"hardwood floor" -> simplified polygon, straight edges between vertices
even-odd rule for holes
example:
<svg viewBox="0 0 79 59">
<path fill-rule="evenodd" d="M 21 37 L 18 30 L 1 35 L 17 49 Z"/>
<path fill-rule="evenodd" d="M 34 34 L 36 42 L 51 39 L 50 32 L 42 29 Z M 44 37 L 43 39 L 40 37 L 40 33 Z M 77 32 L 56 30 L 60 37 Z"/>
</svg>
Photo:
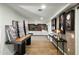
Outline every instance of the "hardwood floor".
<svg viewBox="0 0 79 59">
<path fill-rule="evenodd" d="M 48 40 L 47 36 L 32 36 L 31 40 L 32 38 L 31 45 L 27 46 L 26 47 L 26 54 L 29 55 L 58 55 L 56 54 L 61 55 L 60 51 L 58 54 L 57 51 L 57 50 L 52 43 Z"/>
</svg>

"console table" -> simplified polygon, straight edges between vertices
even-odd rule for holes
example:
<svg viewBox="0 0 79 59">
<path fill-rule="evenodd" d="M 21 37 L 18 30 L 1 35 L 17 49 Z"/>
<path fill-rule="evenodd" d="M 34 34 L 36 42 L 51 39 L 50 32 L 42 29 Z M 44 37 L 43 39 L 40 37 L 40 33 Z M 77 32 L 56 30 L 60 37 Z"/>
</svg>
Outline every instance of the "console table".
<svg viewBox="0 0 79 59">
<path fill-rule="evenodd" d="M 59 48 L 59 43 L 58 45 L 59 42 L 62 43 L 62 47 L 63 53 L 64 55 L 64 43 L 68 43 L 67 42 L 65 39 L 59 38 L 59 41 L 57 37 L 56 39 L 53 34 L 53 36 L 49 35 L 56 44 L 57 50 L 57 54 L 59 49 L 58 46 Z"/>
</svg>

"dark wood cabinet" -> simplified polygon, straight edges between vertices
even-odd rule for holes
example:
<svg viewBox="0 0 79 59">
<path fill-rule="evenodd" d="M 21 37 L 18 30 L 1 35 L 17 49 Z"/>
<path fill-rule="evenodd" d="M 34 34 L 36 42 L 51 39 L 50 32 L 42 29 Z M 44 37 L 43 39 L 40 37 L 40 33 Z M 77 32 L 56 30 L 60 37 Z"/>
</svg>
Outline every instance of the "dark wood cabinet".
<svg viewBox="0 0 79 59">
<path fill-rule="evenodd" d="M 67 50 L 68 48 L 67 53 L 67 54 L 72 55 L 76 54 L 75 53 L 75 11 L 74 10 L 70 10 L 70 11 L 66 13 L 66 34 L 67 46 Z"/>
</svg>

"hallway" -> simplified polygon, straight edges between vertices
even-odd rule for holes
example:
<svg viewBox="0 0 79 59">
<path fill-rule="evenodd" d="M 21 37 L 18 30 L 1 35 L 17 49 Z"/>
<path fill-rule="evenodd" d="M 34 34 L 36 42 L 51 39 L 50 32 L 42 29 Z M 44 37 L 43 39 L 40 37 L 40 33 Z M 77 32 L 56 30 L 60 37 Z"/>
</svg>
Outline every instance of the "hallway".
<svg viewBox="0 0 79 59">
<path fill-rule="evenodd" d="M 21 4 L 17 3 L 10 3 L 12 4 L 6 3 L 8 4 L 0 4 L 0 15 L 1 13 L 0 20 L 1 18 L 0 23 L 1 21 L 0 26 L 0 31 L 1 35 L 0 44 L 0 54 L 3 55 L 15 55 L 13 54 L 20 55 L 62 55 L 62 53 L 65 55 L 74 55 L 79 54 L 79 47 L 78 49 L 79 45 L 78 41 L 79 36 L 78 32 L 79 28 L 78 23 L 79 25 L 78 21 L 79 17 L 78 18 L 79 12 L 79 4 L 77 3 L 19 3 Z M 57 47 L 56 49 L 57 46 L 60 51 L 57 51 Z M 29 35 L 32 34 L 34 35 Z M 31 42 L 31 46 L 30 44 Z"/>
<path fill-rule="evenodd" d="M 51 42 L 50 44 L 50 42 L 47 37 L 48 36 L 32 36 L 32 41 L 30 46 L 27 46 L 26 53 L 28 55 L 57 55 L 57 50 Z M 62 53 L 59 52 L 58 54 L 60 55 Z"/>
</svg>

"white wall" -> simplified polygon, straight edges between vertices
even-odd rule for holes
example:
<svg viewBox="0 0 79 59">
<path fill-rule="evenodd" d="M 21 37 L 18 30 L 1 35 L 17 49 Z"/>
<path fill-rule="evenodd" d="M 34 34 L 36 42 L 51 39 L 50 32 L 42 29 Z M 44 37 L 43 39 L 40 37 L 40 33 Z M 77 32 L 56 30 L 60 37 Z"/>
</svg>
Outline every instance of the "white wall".
<svg viewBox="0 0 79 59">
<path fill-rule="evenodd" d="M 52 33 L 51 28 L 51 19 L 48 24 L 48 34 Z"/>
<path fill-rule="evenodd" d="M 75 8 L 75 51 L 76 53 L 75 54 L 79 55 L 79 9 Z"/>
<path fill-rule="evenodd" d="M 59 17 L 57 17 L 56 26 L 57 28 L 55 29 L 59 29 Z"/>
<path fill-rule="evenodd" d="M 5 25 L 11 25 L 12 24 L 12 20 L 25 20 L 26 18 L 23 17 L 22 15 L 21 15 L 17 12 L 6 5 L 4 4 L 0 4 L 0 54 L 4 54 L 6 52 L 6 53 L 9 53 L 7 51 L 4 51 L 4 48 L 6 50 L 4 42 L 5 42 L 6 38 L 5 38 Z M 4 52 L 3 51 L 4 51 Z"/>
</svg>

